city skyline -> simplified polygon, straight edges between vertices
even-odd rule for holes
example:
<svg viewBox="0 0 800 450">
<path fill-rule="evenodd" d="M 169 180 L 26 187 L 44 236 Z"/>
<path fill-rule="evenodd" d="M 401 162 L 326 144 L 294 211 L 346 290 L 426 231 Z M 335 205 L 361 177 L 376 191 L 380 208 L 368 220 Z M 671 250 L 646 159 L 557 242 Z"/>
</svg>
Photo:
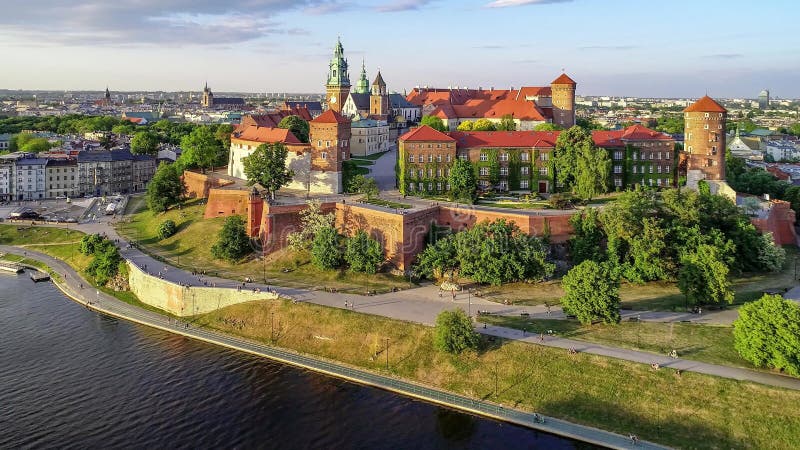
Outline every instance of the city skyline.
<svg viewBox="0 0 800 450">
<path fill-rule="evenodd" d="M 576 0 L 472 0 L 463 2 L 426 0 L 385 0 L 380 2 L 251 0 L 230 5 L 209 1 L 174 0 L 108 4 L 99 0 L 75 0 L 65 6 L 54 0 L 13 1 L 0 23 L 1 48 L 19 67 L 0 73 L 0 89 L 57 90 L 98 90 L 107 85 L 118 91 L 199 91 L 206 80 L 215 92 L 323 92 L 326 64 L 340 35 L 354 77 L 364 58 L 370 78 L 380 69 L 391 91 L 403 92 L 416 86 L 504 88 L 546 84 L 564 70 L 578 82 L 578 95 L 601 95 L 655 97 L 756 97 L 761 89 L 768 88 L 774 97 L 799 98 L 800 91 L 790 75 L 800 67 L 800 38 L 781 31 L 780 27 L 736 27 L 737 20 L 788 16 L 800 10 L 794 3 L 778 1 L 754 7 L 750 2 L 675 2 L 656 14 L 639 2 Z"/>
</svg>

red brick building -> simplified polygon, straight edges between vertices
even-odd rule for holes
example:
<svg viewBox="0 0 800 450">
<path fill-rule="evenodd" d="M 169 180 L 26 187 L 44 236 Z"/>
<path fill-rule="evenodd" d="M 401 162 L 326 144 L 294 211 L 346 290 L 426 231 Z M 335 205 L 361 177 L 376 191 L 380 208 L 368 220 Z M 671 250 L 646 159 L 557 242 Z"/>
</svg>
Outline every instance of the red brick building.
<svg viewBox="0 0 800 450">
<path fill-rule="evenodd" d="M 684 110 L 685 130 L 685 151 L 688 156 L 687 167 L 687 177 L 717 181 L 725 180 L 726 126 L 727 110 L 718 103 L 708 96 L 704 96 Z"/>
</svg>

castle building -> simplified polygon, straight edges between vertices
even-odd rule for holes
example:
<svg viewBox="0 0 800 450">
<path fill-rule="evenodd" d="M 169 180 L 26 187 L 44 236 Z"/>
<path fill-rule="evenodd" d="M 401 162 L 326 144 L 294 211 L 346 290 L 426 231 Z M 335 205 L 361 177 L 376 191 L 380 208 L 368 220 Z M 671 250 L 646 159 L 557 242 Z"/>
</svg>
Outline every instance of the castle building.
<svg viewBox="0 0 800 450">
<path fill-rule="evenodd" d="M 512 117 L 518 130 L 532 130 L 536 125 L 544 123 L 555 123 L 567 129 L 575 124 L 575 100 L 576 82 L 563 73 L 548 86 L 513 88 L 505 90 L 501 89 L 433 88 L 415 88 L 405 97 L 408 102 L 421 108 L 422 114 L 435 116 L 441 118 L 450 131 L 454 131 L 461 123 L 483 118 L 495 123 L 500 123 L 503 117 Z"/>
<path fill-rule="evenodd" d="M 334 55 L 329 64 L 329 71 L 326 86 L 326 104 L 328 108 L 338 113 L 342 113 L 342 108 L 344 103 L 347 99 L 351 87 L 349 79 L 348 68 L 348 63 L 344 56 L 344 51 L 340 40 L 337 40 L 337 45 L 335 46 Z"/>
<path fill-rule="evenodd" d="M 455 159 L 469 160 L 476 169 L 479 188 L 483 190 L 546 193 L 553 192 L 554 184 L 551 162 L 559 131 L 458 131 L 442 133 L 427 126 L 420 126 L 399 137 L 399 188 L 405 194 L 440 194 L 449 190 L 450 169 Z M 593 131 L 592 136 L 596 146 L 607 149 L 612 160 L 612 187 L 618 189 L 638 186 L 667 187 L 674 185 L 674 140 L 668 135 L 648 129 L 640 125 L 634 125 L 623 130 L 613 131 Z"/>
<path fill-rule="evenodd" d="M 694 186 L 700 180 L 725 181 L 726 124 L 727 110 L 718 103 L 708 96 L 704 96 L 684 110 L 685 130 L 685 152 L 687 159 L 687 185 Z"/>
</svg>

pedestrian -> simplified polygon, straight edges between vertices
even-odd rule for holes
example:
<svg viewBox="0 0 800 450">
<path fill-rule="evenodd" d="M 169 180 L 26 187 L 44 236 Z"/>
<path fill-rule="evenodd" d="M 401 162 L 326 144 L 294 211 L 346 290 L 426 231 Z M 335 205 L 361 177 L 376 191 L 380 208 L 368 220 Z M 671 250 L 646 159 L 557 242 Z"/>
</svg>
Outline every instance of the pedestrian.
<svg viewBox="0 0 800 450">
<path fill-rule="evenodd" d="M 544 333 L 540 333 L 540 342 L 544 342 Z"/>
<path fill-rule="evenodd" d="M 545 303 L 546 308 L 546 312 L 549 317 L 551 314 L 551 306 L 547 303 Z"/>
<path fill-rule="evenodd" d="M 522 332 L 523 338 L 526 334 L 526 328 L 523 328 Z"/>
</svg>

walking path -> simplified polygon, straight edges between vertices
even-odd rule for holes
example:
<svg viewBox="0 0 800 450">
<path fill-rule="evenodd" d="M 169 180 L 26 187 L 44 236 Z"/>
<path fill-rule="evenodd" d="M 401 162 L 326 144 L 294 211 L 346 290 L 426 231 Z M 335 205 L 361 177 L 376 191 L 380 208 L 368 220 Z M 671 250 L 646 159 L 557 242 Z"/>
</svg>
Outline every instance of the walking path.
<svg viewBox="0 0 800 450">
<path fill-rule="evenodd" d="M 90 287 L 89 283 L 64 262 L 36 251 L 0 245 L 2 251 L 25 256 L 42 261 L 64 277 L 64 281 L 55 285 L 67 296 L 93 310 L 169 332 L 265 357 L 296 366 L 429 401 L 472 413 L 497 419 L 613 449 L 628 449 L 632 448 L 655 449 L 666 448 L 650 442 L 640 441 L 634 446 L 629 438 L 595 428 L 576 424 L 550 417 L 537 416 L 533 413 L 506 408 L 502 405 L 474 399 L 403 380 L 370 372 L 315 358 L 235 337 L 191 326 L 189 322 L 178 321 L 167 316 L 130 305 Z M 544 419 L 541 423 L 537 417 Z"/>
</svg>

